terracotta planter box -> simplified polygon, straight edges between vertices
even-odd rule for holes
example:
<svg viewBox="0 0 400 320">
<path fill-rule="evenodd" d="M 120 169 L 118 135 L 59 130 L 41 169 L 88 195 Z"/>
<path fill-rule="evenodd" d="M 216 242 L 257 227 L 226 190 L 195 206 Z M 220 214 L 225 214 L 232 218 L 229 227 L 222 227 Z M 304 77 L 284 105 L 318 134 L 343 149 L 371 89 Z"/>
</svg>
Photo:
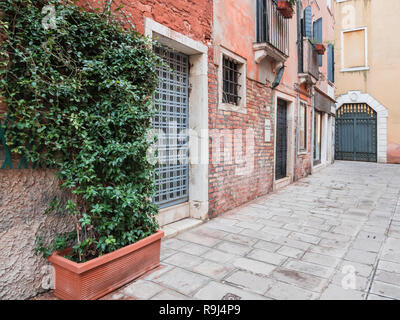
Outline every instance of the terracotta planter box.
<svg viewBox="0 0 400 320">
<path fill-rule="evenodd" d="M 53 264 L 55 275 L 55 288 L 54 293 L 58 298 L 66 300 L 95 300 L 111 292 L 142 275 L 160 264 L 160 251 L 161 239 L 164 235 L 163 230 L 158 232 L 133 244 L 87 262 L 79 264 L 62 257 L 67 251 L 53 253 L 49 260 Z"/>
<path fill-rule="evenodd" d="M 326 48 L 324 44 L 314 44 L 315 51 L 320 55 L 323 55 L 325 52 Z"/>
<path fill-rule="evenodd" d="M 294 11 L 292 4 L 289 3 L 289 2 L 282 0 L 278 0 L 277 4 L 277 8 L 279 12 L 283 15 L 284 18 L 289 19 L 293 17 Z"/>
</svg>

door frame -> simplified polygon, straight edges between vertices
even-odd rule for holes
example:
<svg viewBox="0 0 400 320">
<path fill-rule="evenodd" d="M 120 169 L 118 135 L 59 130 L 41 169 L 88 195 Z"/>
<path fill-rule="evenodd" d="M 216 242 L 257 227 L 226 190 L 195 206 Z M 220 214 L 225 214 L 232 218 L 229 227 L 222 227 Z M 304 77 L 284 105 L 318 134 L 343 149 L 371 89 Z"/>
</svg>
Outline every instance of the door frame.
<svg viewBox="0 0 400 320">
<path fill-rule="evenodd" d="M 323 127 L 324 118 L 324 114 L 322 111 L 316 110 L 314 111 L 313 126 L 314 126 L 313 133 L 314 134 L 313 139 L 313 151 L 312 158 L 313 166 L 315 167 L 322 164 L 323 162 L 323 133 L 324 125 Z M 316 119 L 318 113 L 320 115 L 319 122 L 320 129 L 319 132 L 320 138 L 319 136 L 320 141 L 319 150 L 319 160 L 314 159 L 314 154 L 316 150 L 316 141 L 315 139 L 317 135 L 316 128 L 317 130 L 316 123 Z"/>
<path fill-rule="evenodd" d="M 189 202 L 163 209 L 163 214 L 170 213 L 176 217 L 176 220 L 180 220 L 182 216 L 187 215 L 193 218 L 205 220 L 208 216 L 208 176 L 209 154 L 208 110 L 208 47 L 200 41 L 194 40 L 159 23 L 148 17 L 144 17 L 145 32 L 145 36 L 156 39 L 162 44 L 181 52 L 189 56 L 190 69 L 189 78 L 190 95 L 189 96 Z"/>
<path fill-rule="evenodd" d="M 287 138 L 288 132 L 287 115 L 288 109 L 286 100 L 283 100 L 278 98 L 277 103 L 276 129 L 275 142 L 276 147 L 275 152 L 275 180 L 279 180 L 283 179 L 287 177 L 287 158 L 288 148 L 287 144 L 288 140 Z M 278 129 L 279 123 L 280 122 L 278 118 L 279 114 L 280 114 L 279 110 L 282 110 L 283 115 L 279 118 L 282 118 L 282 123 L 284 120 L 284 128 L 281 128 Z M 281 168 L 282 174 L 284 170 L 285 175 L 277 178 L 278 172 L 277 167 L 278 163 Z M 285 131 L 281 138 L 279 140 L 283 144 L 278 147 L 278 137 L 281 133 L 282 129 Z M 282 148 L 282 154 L 279 153 Z M 282 106 L 279 105 L 282 104 Z"/>
<path fill-rule="evenodd" d="M 295 134 L 295 107 L 297 98 L 288 94 L 279 91 L 275 91 L 273 98 L 274 114 L 274 155 L 273 159 L 274 163 L 273 177 L 273 190 L 278 190 L 292 183 L 294 175 L 294 165 L 296 148 L 295 143 L 296 143 Z M 275 178 L 276 166 L 276 150 L 277 114 L 277 109 L 278 99 L 286 101 L 287 105 L 287 163 L 286 167 L 287 171 L 287 177 L 278 180 Z"/>
<path fill-rule="evenodd" d="M 366 104 L 372 108 L 373 110 L 377 112 L 377 163 L 387 163 L 387 127 L 388 111 L 386 107 L 376 100 L 370 95 L 366 93 L 362 93 L 361 91 L 350 91 L 345 94 L 338 97 L 336 105 L 336 111 L 344 104 L 349 103 Z"/>
</svg>

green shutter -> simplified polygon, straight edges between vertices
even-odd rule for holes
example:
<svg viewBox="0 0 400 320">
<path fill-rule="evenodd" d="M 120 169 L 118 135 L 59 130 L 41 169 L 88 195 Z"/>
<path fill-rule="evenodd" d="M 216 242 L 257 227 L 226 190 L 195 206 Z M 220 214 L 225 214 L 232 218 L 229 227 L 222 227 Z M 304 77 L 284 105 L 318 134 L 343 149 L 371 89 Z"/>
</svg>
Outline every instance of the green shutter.
<svg viewBox="0 0 400 320">
<path fill-rule="evenodd" d="M 318 42 L 321 43 L 322 43 L 323 39 L 322 30 L 322 18 L 320 18 L 313 23 L 313 39 Z M 323 65 L 323 57 L 324 56 L 320 55 L 318 57 L 318 65 L 321 66 Z"/>
<path fill-rule="evenodd" d="M 330 44 L 329 43 L 327 52 L 328 70 L 328 80 L 332 82 L 334 82 L 334 48 L 332 44 Z"/>
</svg>

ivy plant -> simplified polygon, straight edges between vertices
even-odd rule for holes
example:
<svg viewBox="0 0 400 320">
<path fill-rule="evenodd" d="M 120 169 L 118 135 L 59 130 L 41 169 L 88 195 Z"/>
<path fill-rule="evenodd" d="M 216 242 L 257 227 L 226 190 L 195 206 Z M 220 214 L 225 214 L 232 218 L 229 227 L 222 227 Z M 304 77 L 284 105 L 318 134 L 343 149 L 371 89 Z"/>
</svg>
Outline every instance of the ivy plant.
<svg viewBox="0 0 400 320">
<path fill-rule="evenodd" d="M 124 16 L 120 7 L 111 10 L 109 0 L 103 8 L 78 7 L 74 1 L 32 0 L 0 0 L 0 95 L 7 105 L 7 123 L 5 129 L 7 144 L 12 153 L 24 158 L 31 163 L 53 169 L 58 177 L 60 188 L 71 195 L 67 202 L 56 199 L 48 205 L 50 214 L 71 215 L 74 225 L 72 234 L 56 235 L 54 244 L 45 243 L 38 236 L 38 250 L 46 256 L 54 249 L 60 250 L 70 247 L 74 248 L 69 258 L 77 262 L 83 262 L 127 246 L 156 232 L 158 228 L 156 219 L 157 207 L 152 201 L 155 191 L 154 166 L 146 160 L 146 152 L 153 141 L 147 138 L 154 112 L 152 98 L 157 82 L 156 66 L 161 62 L 153 52 L 151 41 L 137 32 Z"/>
</svg>

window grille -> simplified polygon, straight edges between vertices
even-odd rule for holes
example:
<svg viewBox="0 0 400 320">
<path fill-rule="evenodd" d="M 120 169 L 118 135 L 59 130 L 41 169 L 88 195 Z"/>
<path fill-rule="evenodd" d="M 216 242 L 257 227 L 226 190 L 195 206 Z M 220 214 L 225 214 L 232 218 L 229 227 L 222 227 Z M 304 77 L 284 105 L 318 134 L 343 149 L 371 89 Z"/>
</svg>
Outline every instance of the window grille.
<svg viewBox="0 0 400 320">
<path fill-rule="evenodd" d="M 241 75 L 239 71 L 239 63 L 235 61 L 224 56 L 223 59 L 223 93 L 222 102 L 235 105 L 240 105 L 241 96 L 239 94 L 241 86 L 239 83 L 239 79 Z"/>
<path fill-rule="evenodd" d="M 189 154 L 188 139 L 186 132 L 189 127 L 189 57 L 183 53 L 177 52 L 164 46 L 159 46 L 154 48 L 156 53 L 167 64 L 157 67 L 159 82 L 155 97 L 155 105 L 157 112 L 153 120 L 153 125 L 160 133 L 158 141 L 158 164 L 156 172 L 156 181 L 158 190 L 154 200 L 161 208 L 167 207 L 188 201 L 189 193 L 188 185 L 189 175 L 189 169 L 188 158 Z"/>
</svg>

